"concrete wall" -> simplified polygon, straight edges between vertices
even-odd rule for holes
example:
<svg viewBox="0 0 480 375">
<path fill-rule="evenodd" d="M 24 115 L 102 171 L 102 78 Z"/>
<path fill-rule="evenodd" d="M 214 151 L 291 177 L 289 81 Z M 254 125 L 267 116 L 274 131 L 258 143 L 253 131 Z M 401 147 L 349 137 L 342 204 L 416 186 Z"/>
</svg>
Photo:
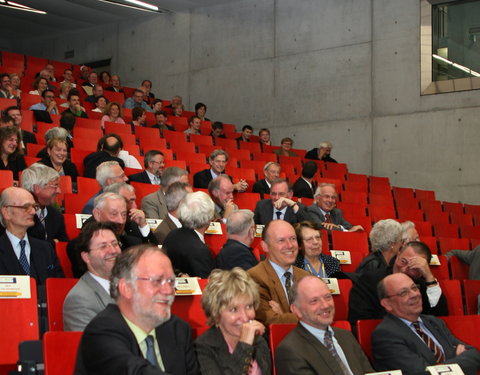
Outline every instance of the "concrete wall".
<svg viewBox="0 0 480 375">
<path fill-rule="evenodd" d="M 293 135 L 296 147 L 311 149 L 322 139 L 334 142 L 334 157 L 349 164 L 350 172 L 389 176 L 393 185 L 436 190 L 438 199 L 480 204 L 479 179 L 475 163 L 478 157 L 475 146 L 480 134 L 476 118 L 480 104 L 480 91 L 474 91 L 426 96 L 420 96 L 420 6 L 418 0 L 247 0 L 194 10 L 190 13 L 178 13 L 109 26 L 74 35 L 63 34 L 45 41 L 25 41 L 22 46 L 32 54 L 36 52 L 61 59 L 65 50 L 75 48 L 77 61 L 112 58 L 112 70 L 124 77 L 124 84 L 135 86 L 146 77 L 152 79 L 156 95 L 166 99 L 180 93 L 189 109 L 199 100 L 208 104 L 208 117 L 242 125 L 248 123 L 258 128 L 265 126 L 272 129 L 276 143 L 285 135 Z"/>
</svg>

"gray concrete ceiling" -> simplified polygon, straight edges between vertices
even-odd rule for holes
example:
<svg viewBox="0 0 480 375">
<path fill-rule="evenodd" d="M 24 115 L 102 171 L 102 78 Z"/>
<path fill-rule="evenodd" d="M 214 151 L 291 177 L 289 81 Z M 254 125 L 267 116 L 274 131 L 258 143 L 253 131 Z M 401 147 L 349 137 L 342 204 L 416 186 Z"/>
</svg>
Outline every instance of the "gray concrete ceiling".
<svg viewBox="0 0 480 375">
<path fill-rule="evenodd" d="M 118 22 L 123 20 L 159 16 L 154 14 L 106 3 L 96 0 L 14 0 L 20 4 L 46 11 L 48 15 L 42 15 L 0 7 L 0 35 L 5 38 L 15 39 L 20 38 L 28 38 L 34 36 L 43 36 L 56 33 L 60 30 L 78 30 L 100 25 Z M 167 11 L 176 12 L 187 12 L 194 8 L 234 2 L 239 0 L 144 0 Z M 115 0 L 115 1 L 125 3 L 125 0 Z"/>
</svg>

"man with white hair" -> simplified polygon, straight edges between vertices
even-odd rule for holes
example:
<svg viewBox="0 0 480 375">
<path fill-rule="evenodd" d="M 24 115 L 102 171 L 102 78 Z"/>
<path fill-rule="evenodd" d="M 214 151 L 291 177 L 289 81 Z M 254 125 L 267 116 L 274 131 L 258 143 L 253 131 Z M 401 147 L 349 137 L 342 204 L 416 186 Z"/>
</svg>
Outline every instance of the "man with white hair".
<svg viewBox="0 0 480 375">
<path fill-rule="evenodd" d="M 152 374 L 194 375 L 198 374 L 198 368 L 191 340 L 192 333 L 189 324 L 171 314 L 170 308 L 175 296 L 175 277 L 170 260 L 159 248 L 148 245 L 140 245 L 132 248 L 118 256 L 111 277 L 111 295 L 117 304 L 111 304 L 91 321 L 84 331 L 78 352 L 75 374 L 84 375 L 102 374 L 107 375 L 117 375 L 121 373 L 138 374 Z"/>
<path fill-rule="evenodd" d="M 263 170 L 264 174 L 264 179 L 255 182 L 252 189 L 252 192 L 259 193 L 262 200 L 265 194 L 270 194 L 270 190 L 272 182 L 280 177 L 281 167 L 279 163 L 273 162 L 267 162 L 264 166 Z"/>
<path fill-rule="evenodd" d="M 411 221 L 405 221 L 401 223 L 402 234 L 402 238 L 403 244 L 406 244 L 413 241 L 420 241 L 419 233 L 416 229 L 415 224 Z"/>
<path fill-rule="evenodd" d="M 207 278 L 215 265 L 212 255 L 205 243 L 204 235 L 214 215 L 214 203 L 206 193 L 200 191 L 188 194 L 182 201 L 178 209 L 179 217 L 183 227 L 170 232 L 164 242 L 163 246 L 172 262 L 173 266 L 177 273 L 187 274 L 192 277 Z"/>
<path fill-rule="evenodd" d="M 325 162 L 330 162 L 337 163 L 337 161 L 330 156 L 331 152 L 333 148 L 332 143 L 327 141 L 325 141 L 320 143 L 318 148 L 314 148 L 306 153 L 305 158 L 307 159 L 324 161 Z"/>
</svg>

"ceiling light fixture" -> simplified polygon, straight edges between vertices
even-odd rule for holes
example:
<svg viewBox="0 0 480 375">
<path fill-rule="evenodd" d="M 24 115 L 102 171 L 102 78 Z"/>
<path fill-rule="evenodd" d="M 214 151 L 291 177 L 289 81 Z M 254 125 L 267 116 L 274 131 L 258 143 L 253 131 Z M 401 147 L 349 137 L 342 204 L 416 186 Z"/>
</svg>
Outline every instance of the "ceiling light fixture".
<svg viewBox="0 0 480 375">
<path fill-rule="evenodd" d="M 0 6 L 5 7 L 11 9 L 25 11 L 31 12 L 44 15 L 48 13 L 47 12 L 39 10 L 14 2 L 10 1 L 0 0 Z"/>
<path fill-rule="evenodd" d="M 136 0 L 124 0 L 126 1 L 133 4 L 155 11 L 158 11 L 159 9 L 158 7 L 148 3 L 142 1 Z"/>
<path fill-rule="evenodd" d="M 129 8 L 141 11 L 156 13 L 165 13 L 166 11 L 162 9 L 160 9 L 156 6 L 137 0 L 124 0 L 131 3 L 136 5 L 131 5 L 118 2 L 119 1 L 109 0 L 97 0 L 106 3 L 112 4 Z"/>
</svg>

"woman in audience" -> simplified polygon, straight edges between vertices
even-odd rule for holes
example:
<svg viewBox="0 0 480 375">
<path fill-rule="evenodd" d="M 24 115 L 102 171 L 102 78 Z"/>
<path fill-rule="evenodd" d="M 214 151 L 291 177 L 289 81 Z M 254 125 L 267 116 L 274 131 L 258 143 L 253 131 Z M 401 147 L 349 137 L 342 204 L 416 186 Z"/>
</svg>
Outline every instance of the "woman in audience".
<svg viewBox="0 0 480 375">
<path fill-rule="evenodd" d="M 21 136 L 20 129 L 14 126 L 6 126 L 4 127 L 0 127 L 0 155 L 1 159 L 0 166 L 0 170 L 11 170 L 13 174 L 14 181 L 18 181 L 18 174 L 27 167 L 23 155 L 23 150 L 21 146 Z"/>
<path fill-rule="evenodd" d="M 266 145 L 270 146 L 271 144 L 270 133 L 269 129 L 265 128 L 262 128 L 259 132 L 260 143 Z"/>
<path fill-rule="evenodd" d="M 203 121 L 209 121 L 211 120 L 205 117 L 205 116 L 207 109 L 206 105 L 203 103 L 200 102 L 195 104 L 195 110 L 196 116 L 200 118 Z"/>
<path fill-rule="evenodd" d="M 278 155 L 288 156 L 292 156 L 294 157 L 298 156 L 295 152 L 291 151 L 291 149 L 293 145 L 293 141 L 290 137 L 286 137 L 281 140 L 281 148 L 279 149 L 274 150 L 273 152 Z"/>
<path fill-rule="evenodd" d="M 104 124 L 107 120 L 107 122 L 112 122 L 116 123 L 125 124 L 125 122 L 122 118 L 122 111 L 121 107 L 118 103 L 114 102 L 109 102 L 105 107 L 103 112 L 104 116 L 101 119 L 101 124 L 102 128 L 104 128 Z"/>
<path fill-rule="evenodd" d="M 340 261 L 336 258 L 322 253 L 322 248 L 321 229 L 312 222 L 304 221 L 299 223 L 295 224 L 295 228 L 299 249 L 299 253 L 295 265 L 309 272 L 313 275 L 322 278 L 335 277 L 334 274 L 341 271 L 340 266 Z"/>
<path fill-rule="evenodd" d="M 236 267 L 229 271 L 216 269 L 210 274 L 208 283 L 204 290 L 201 302 L 211 328 L 195 340 L 195 348 L 201 371 L 203 375 L 218 374 L 267 375 L 271 373 L 270 357 L 268 345 L 262 336 L 266 330 L 263 324 L 255 320 L 255 310 L 259 304 L 259 295 L 258 286 L 243 269 Z"/>
<path fill-rule="evenodd" d="M 60 91 L 59 98 L 62 99 L 67 100 L 69 92 L 73 87 L 72 83 L 65 81 L 60 84 Z"/>
<path fill-rule="evenodd" d="M 66 175 L 71 176 L 72 182 L 76 182 L 78 176 L 78 172 L 76 166 L 67 158 L 68 152 L 68 146 L 66 138 L 53 138 L 48 141 L 47 145 L 47 149 L 48 157 L 41 160 L 40 163 L 48 166 L 54 169 L 58 172 L 61 177 Z"/>
<path fill-rule="evenodd" d="M 180 105 L 175 106 L 172 111 L 172 115 L 176 117 L 182 117 L 184 109 L 184 107 L 181 103 Z"/>
<path fill-rule="evenodd" d="M 111 78 L 110 74 L 106 71 L 102 71 L 99 76 L 100 80 L 100 84 L 105 87 L 105 88 L 110 86 L 111 84 Z"/>
<path fill-rule="evenodd" d="M 12 91 L 11 92 L 16 98 L 20 98 L 21 92 L 20 88 L 21 84 L 21 80 L 20 76 L 16 73 L 12 73 L 11 75 L 10 73 L 10 78 Z"/>
<path fill-rule="evenodd" d="M 132 120 L 129 124 L 131 125 L 132 133 L 135 133 L 135 128 L 136 126 L 145 127 L 146 125 L 145 120 L 146 122 L 146 111 L 144 108 L 140 107 L 136 107 L 132 109 Z"/>
<path fill-rule="evenodd" d="M 96 108 L 91 111 L 95 112 L 98 112 L 103 113 L 104 110 L 107 104 L 107 100 L 105 96 L 102 95 L 97 97 L 96 96 L 95 103 Z"/>
<path fill-rule="evenodd" d="M 43 91 L 47 89 L 48 87 L 48 80 L 42 77 L 38 77 L 33 83 L 33 86 L 34 90 L 32 90 L 28 93 L 30 94 L 37 95 L 41 95 Z"/>
</svg>

